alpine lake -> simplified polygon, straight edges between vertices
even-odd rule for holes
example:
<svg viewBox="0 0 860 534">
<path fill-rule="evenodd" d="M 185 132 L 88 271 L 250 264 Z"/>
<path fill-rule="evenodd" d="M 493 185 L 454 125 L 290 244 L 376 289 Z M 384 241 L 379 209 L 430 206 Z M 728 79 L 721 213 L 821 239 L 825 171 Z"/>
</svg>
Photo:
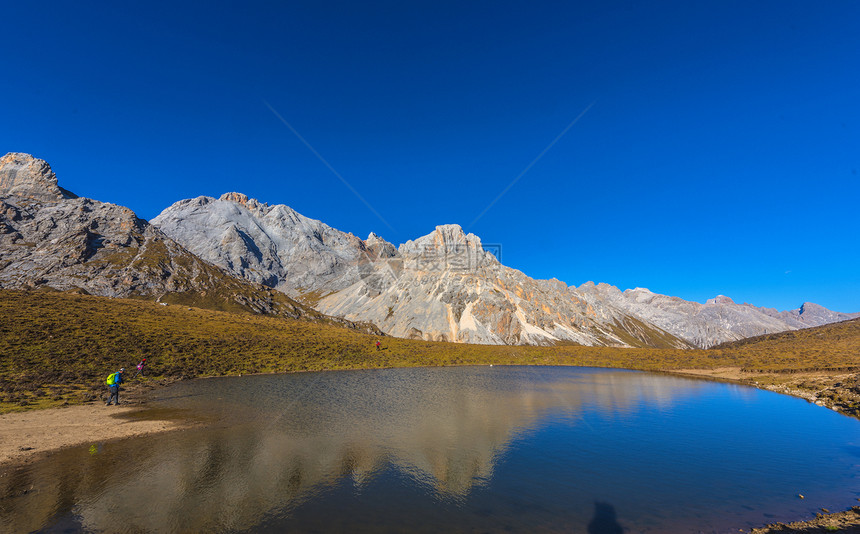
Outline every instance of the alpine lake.
<svg viewBox="0 0 860 534">
<path fill-rule="evenodd" d="M 795 398 L 742 386 L 631 371 L 568 367 L 489 366 L 327 372 L 204 379 L 182 382 L 156 392 L 136 418 L 176 417 L 197 422 L 180 431 L 66 449 L 16 471 L 0 483 L 0 530 L 11 532 L 313 532 L 371 533 L 418 532 L 726 533 L 774 522 L 811 517 L 823 507 L 842 509 L 855 505 L 860 494 L 860 425 L 858 421 Z"/>
</svg>

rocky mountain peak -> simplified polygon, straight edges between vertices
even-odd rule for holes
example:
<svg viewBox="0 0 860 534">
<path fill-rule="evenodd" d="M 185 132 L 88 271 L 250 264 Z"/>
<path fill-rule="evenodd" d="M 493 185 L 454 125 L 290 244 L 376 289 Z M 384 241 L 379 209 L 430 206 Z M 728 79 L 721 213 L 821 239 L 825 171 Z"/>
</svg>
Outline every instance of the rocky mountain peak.
<svg viewBox="0 0 860 534">
<path fill-rule="evenodd" d="M 735 302 L 729 297 L 723 295 L 719 295 L 714 298 L 706 300 L 706 305 L 730 304 L 735 304 Z"/>
<path fill-rule="evenodd" d="M 456 224 L 438 225 L 433 232 L 415 240 L 411 240 L 400 246 L 400 250 L 401 254 L 419 254 L 429 250 L 433 250 L 442 251 L 462 248 L 464 247 L 476 251 L 484 252 L 480 238 L 473 234 L 466 234 L 460 225 Z"/>
<path fill-rule="evenodd" d="M 367 252 L 374 254 L 378 258 L 394 258 L 397 254 L 397 250 L 392 243 L 385 240 L 372 231 L 364 242 L 365 247 Z"/>
<path fill-rule="evenodd" d="M 636 302 L 642 304 L 648 304 L 652 302 L 657 295 L 648 289 L 646 288 L 636 287 L 638 288 L 624 290 L 623 296 L 633 302 Z M 605 289 L 604 292 L 608 292 Z"/>
<path fill-rule="evenodd" d="M 78 198 L 74 194 L 58 186 L 57 177 L 47 162 L 28 154 L 11 152 L 0 158 L 0 196 L 16 196 L 29 199 L 47 202 L 55 202 L 67 199 Z"/>
<path fill-rule="evenodd" d="M 575 289 L 578 294 L 588 294 L 598 296 L 603 295 L 615 298 L 621 297 L 622 293 L 618 287 L 603 282 L 596 284 L 592 281 L 587 281 Z"/>
<path fill-rule="evenodd" d="M 809 302 L 805 302 L 800 306 L 798 314 L 802 316 L 806 313 L 822 313 L 825 309 L 824 307 L 814 303 Z"/>
<path fill-rule="evenodd" d="M 268 212 L 269 207 L 267 203 L 261 203 L 255 199 L 251 199 L 245 194 L 234 192 L 223 193 L 219 200 L 233 202 L 243 206 L 249 210 L 263 215 Z"/>
<path fill-rule="evenodd" d="M 410 240 L 399 246 L 398 251 L 401 256 L 417 261 L 417 265 L 412 266 L 419 270 L 439 270 L 452 269 L 456 271 L 470 271 L 482 266 L 499 263 L 494 255 L 485 251 L 479 237 L 471 233 L 465 233 L 460 225 L 454 224 L 438 225 L 434 232 L 414 240 Z"/>
<path fill-rule="evenodd" d="M 570 288 L 566 283 L 556 278 L 552 278 L 546 281 L 547 286 L 551 287 L 556 291 L 563 292 L 567 292 Z"/>
<path fill-rule="evenodd" d="M 328 291 L 352 284 L 360 276 L 357 267 L 360 258 L 365 258 L 367 245 L 358 237 L 332 228 L 320 221 L 306 217 L 284 204 L 268 205 L 240 193 L 232 192 L 210 201 L 176 202 L 152 220 L 153 224 L 197 256 L 238 276 L 279 290 L 293 296 L 312 294 L 323 287 Z M 393 246 L 381 242 L 374 252 L 378 258 L 393 254 Z"/>
</svg>

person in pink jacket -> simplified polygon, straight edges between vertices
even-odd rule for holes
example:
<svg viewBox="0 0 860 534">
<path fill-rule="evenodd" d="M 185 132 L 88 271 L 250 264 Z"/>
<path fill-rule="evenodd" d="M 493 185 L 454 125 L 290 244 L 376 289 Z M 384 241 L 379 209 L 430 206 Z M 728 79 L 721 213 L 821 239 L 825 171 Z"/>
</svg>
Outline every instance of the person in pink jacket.
<svg viewBox="0 0 860 534">
<path fill-rule="evenodd" d="M 132 378 L 134 379 L 135 378 L 139 375 L 143 375 L 144 374 L 144 370 L 146 363 L 146 358 L 144 358 L 139 362 L 137 366 L 137 370 L 135 374 Z"/>
</svg>

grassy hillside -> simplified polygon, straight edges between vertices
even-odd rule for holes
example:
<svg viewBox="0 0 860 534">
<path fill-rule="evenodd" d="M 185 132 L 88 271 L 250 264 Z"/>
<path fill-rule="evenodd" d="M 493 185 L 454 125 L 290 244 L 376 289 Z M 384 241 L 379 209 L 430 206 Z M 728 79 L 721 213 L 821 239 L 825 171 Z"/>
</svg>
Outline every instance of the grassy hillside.
<svg viewBox="0 0 860 534">
<path fill-rule="evenodd" d="M 177 304 L 161 305 L 148 301 L 117 299 L 56 292 L 1 290 L 0 295 L 0 412 L 89 401 L 103 395 L 105 375 L 123 366 L 130 371 L 141 358 L 147 358 L 149 375 L 145 381 L 222 375 L 334 369 L 442 365 L 491 364 L 583 365 L 650 370 L 735 367 L 754 369 L 795 369 L 857 366 L 860 343 L 860 320 L 843 324 L 822 337 L 814 333 L 793 339 L 770 336 L 760 342 L 725 346 L 715 350 L 627 349 L 565 345 L 550 347 L 470 345 L 379 337 L 332 325 L 254 314 L 207 310 Z M 381 339 L 382 351 L 375 346 Z"/>
<path fill-rule="evenodd" d="M 720 345 L 710 349 L 728 358 L 736 358 L 746 362 L 745 366 L 751 371 L 770 371 L 779 370 L 785 372 L 832 370 L 860 370 L 860 318 L 818 327 L 759 336 Z"/>
</svg>

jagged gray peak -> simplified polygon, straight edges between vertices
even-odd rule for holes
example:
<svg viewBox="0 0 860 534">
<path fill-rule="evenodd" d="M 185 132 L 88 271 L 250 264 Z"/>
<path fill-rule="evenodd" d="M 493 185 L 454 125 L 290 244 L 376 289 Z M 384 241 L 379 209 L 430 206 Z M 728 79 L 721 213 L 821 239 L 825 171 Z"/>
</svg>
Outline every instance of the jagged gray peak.
<svg viewBox="0 0 860 534">
<path fill-rule="evenodd" d="M 418 256 L 429 253 L 440 259 L 452 254 L 456 255 L 460 252 L 477 261 L 491 260 L 485 257 L 486 253 L 483 248 L 479 237 L 471 233 L 466 234 L 458 224 L 447 224 L 437 226 L 433 232 L 417 239 L 408 241 L 397 248 L 401 254 Z"/>
<path fill-rule="evenodd" d="M 366 242 L 351 234 L 339 231 L 319 221 L 305 217 L 286 205 L 268 205 L 239 193 L 226 193 L 217 199 L 205 196 L 176 202 L 151 221 L 164 232 L 196 255 L 239 276 L 277 289 L 292 296 L 307 295 L 334 291 L 347 286 L 360 278 L 359 265 L 378 255 L 392 255 L 394 247 L 374 234 Z"/>
<path fill-rule="evenodd" d="M 434 269 L 452 269 L 457 270 L 470 269 L 499 262 L 494 256 L 483 249 L 480 238 L 472 233 L 466 234 L 459 225 L 455 224 L 438 225 L 433 232 L 415 240 L 410 240 L 398 247 L 399 254 L 410 261 L 420 263 L 429 261 Z M 422 265 L 416 265 L 417 269 Z"/>
<path fill-rule="evenodd" d="M 365 242 L 369 258 L 394 258 L 398 253 L 397 248 L 391 243 L 383 239 L 375 233 L 371 232 Z"/>
<path fill-rule="evenodd" d="M 48 163 L 29 154 L 9 152 L 0 159 L 0 197 L 15 196 L 24 199 L 36 200 L 44 202 L 54 202 L 66 199 L 77 198 L 74 194 L 60 187 L 55 174 Z"/>
</svg>

